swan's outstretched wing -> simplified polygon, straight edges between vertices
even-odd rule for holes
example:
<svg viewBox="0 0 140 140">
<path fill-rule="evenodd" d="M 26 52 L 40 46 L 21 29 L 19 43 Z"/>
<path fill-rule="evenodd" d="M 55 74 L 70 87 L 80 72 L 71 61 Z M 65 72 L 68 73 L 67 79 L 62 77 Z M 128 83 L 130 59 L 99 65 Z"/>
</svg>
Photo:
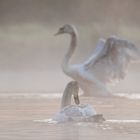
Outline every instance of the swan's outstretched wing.
<svg viewBox="0 0 140 140">
<path fill-rule="evenodd" d="M 97 45 L 96 50 L 93 56 L 88 59 L 84 64 L 87 70 L 88 69 L 92 69 L 94 73 L 100 80 L 106 83 L 108 82 L 112 82 L 118 80 L 123 79 L 125 76 L 128 65 L 128 64 L 134 60 L 138 60 L 137 59 L 140 55 L 140 50 L 132 43 L 126 40 L 121 39 L 117 37 L 113 36 L 114 37 L 109 37 L 106 41 L 104 40 L 99 40 L 98 44 Z"/>
<path fill-rule="evenodd" d="M 85 60 L 84 66 L 87 70 L 88 69 L 94 65 L 99 59 L 100 58 L 104 55 L 105 51 L 104 52 L 105 46 L 104 48 L 105 44 L 105 40 L 103 39 L 99 39 L 99 41 L 98 41 L 95 49 L 95 53 L 86 61 Z"/>
</svg>

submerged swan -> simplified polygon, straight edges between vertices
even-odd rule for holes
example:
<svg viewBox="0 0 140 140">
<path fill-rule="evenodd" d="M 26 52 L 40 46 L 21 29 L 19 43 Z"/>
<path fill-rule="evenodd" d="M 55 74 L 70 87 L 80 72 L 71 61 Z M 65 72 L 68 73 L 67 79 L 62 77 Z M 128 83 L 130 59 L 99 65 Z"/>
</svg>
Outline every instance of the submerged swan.
<svg viewBox="0 0 140 140">
<path fill-rule="evenodd" d="M 59 122 L 59 123 L 71 121 L 85 121 L 100 122 L 104 121 L 104 119 L 102 115 L 103 114 L 96 114 L 96 112 L 90 105 L 80 104 L 79 97 L 78 98 L 78 93 L 79 89 L 78 84 L 76 81 L 72 81 L 68 83 L 64 91 L 61 103 L 61 107 L 59 112 L 57 113 L 53 119 L 53 121 Z M 71 105 L 71 101 L 73 95 L 74 98 L 74 102 L 77 104 L 75 105 Z"/>
<path fill-rule="evenodd" d="M 132 43 L 126 40 L 124 40 L 114 36 L 112 36 L 105 40 L 106 39 L 100 39 L 97 44 L 94 54 L 90 57 L 84 62 L 80 64 L 76 64 L 72 65 L 70 63 L 70 59 L 74 52 L 77 45 L 77 36 L 78 34 L 76 29 L 73 25 L 69 25 L 67 24 L 60 28 L 56 35 L 63 34 L 65 33 L 70 35 L 71 39 L 70 45 L 68 50 L 65 56 L 62 64 L 62 68 L 65 74 L 67 75 L 76 81 L 77 81 L 80 87 L 84 92 L 85 95 L 104 96 L 110 95 L 107 84 L 112 83 L 113 83 L 122 79 L 124 79 L 128 65 L 133 60 L 137 59 L 140 55 L 140 50 Z"/>
</svg>

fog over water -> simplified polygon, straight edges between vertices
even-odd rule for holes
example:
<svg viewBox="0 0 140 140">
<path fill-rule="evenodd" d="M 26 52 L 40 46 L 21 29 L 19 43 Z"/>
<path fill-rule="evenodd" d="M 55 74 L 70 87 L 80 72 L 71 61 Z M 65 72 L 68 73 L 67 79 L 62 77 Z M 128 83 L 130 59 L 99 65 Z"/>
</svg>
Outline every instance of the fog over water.
<svg viewBox="0 0 140 140">
<path fill-rule="evenodd" d="M 74 24 L 78 28 L 79 34 L 79 48 L 78 46 L 72 59 L 72 63 L 76 63 L 83 62 L 87 57 L 93 53 L 97 40 L 101 37 L 106 38 L 113 34 L 129 40 L 133 42 L 138 46 L 140 45 L 140 1 L 136 0 L 90 0 L 0 0 L 0 93 L 21 92 L 61 92 L 64 88 L 64 87 L 70 79 L 64 75 L 61 69 L 61 62 L 69 44 L 69 37 L 64 35 L 65 36 L 54 37 L 54 34 L 57 32 L 58 28 L 66 23 Z M 139 84 L 140 80 L 140 64 L 132 64 L 129 68 L 128 74 L 125 80 L 112 89 L 115 92 L 139 92 L 140 88 Z"/>
</svg>

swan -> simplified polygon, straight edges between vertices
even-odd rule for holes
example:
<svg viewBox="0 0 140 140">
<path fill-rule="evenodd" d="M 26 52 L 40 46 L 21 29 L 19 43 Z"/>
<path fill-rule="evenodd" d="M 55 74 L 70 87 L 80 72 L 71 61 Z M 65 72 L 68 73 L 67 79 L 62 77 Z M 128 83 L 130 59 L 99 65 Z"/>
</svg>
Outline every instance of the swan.
<svg viewBox="0 0 140 140">
<path fill-rule="evenodd" d="M 101 122 L 105 120 L 102 114 L 96 114 L 96 111 L 90 105 L 86 104 L 80 104 L 80 102 L 78 94 L 79 89 L 78 82 L 76 81 L 70 81 L 66 86 L 65 90 L 64 90 L 61 102 L 61 107 L 59 112 L 53 117 L 53 121 L 55 121 L 59 123 L 67 122 L 72 121 L 84 121 L 97 122 Z M 76 104 L 74 104 L 72 105 L 71 103 L 72 95 Z"/>
<path fill-rule="evenodd" d="M 66 34 L 70 35 L 71 41 L 70 40 L 70 45 L 68 50 L 66 53 L 62 63 L 62 69 L 64 73 L 73 79 L 78 82 L 79 86 L 83 91 L 84 95 L 103 96 L 107 96 L 112 95 L 109 90 L 108 87 L 109 84 L 118 82 L 119 81 L 125 77 L 127 68 L 128 68 L 128 64 L 130 64 L 130 62 L 137 61 L 138 60 L 140 55 L 140 51 L 133 43 L 115 36 L 111 36 L 105 40 L 106 39 L 99 39 L 96 46 L 95 50 L 92 56 L 91 56 L 86 60 L 82 63 L 78 64 L 70 64 L 70 59 L 72 56 L 76 48 L 77 44 L 77 39 L 78 33 L 76 27 L 72 25 L 68 24 L 67 24 L 60 28 L 59 28 L 58 32 L 54 35 Z"/>
</svg>

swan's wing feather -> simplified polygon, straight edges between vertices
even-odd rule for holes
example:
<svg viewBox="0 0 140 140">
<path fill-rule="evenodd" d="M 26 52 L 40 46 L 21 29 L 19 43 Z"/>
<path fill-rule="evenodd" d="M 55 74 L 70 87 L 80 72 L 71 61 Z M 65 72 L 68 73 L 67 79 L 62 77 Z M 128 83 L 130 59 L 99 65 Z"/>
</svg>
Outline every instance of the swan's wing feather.
<svg viewBox="0 0 140 140">
<path fill-rule="evenodd" d="M 106 54 L 105 45 L 105 40 L 103 39 L 99 39 L 96 46 L 95 51 L 91 57 L 89 57 L 87 61 L 86 60 L 84 64 L 83 64 L 86 69 L 88 69 L 94 65 L 103 55 L 104 57 L 105 52 Z"/>
<path fill-rule="evenodd" d="M 121 39 L 117 37 L 113 36 L 114 37 L 109 37 L 105 42 L 104 44 L 97 44 L 96 50 L 93 58 L 89 60 L 87 64 L 89 69 L 93 69 L 94 75 L 96 70 L 97 73 L 96 76 L 101 78 L 100 79 L 100 80 L 106 82 L 113 82 L 117 80 L 117 81 L 124 78 L 125 77 L 127 68 L 129 63 L 133 60 L 134 60 L 140 56 L 140 52 L 138 48 L 132 43 L 126 40 Z"/>
<path fill-rule="evenodd" d="M 106 41 L 105 46 L 105 48 L 108 48 L 107 55 L 112 55 L 112 58 L 114 55 L 114 58 L 118 58 L 118 56 L 123 56 L 128 57 L 131 59 L 129 60 L 134 60 L 138 58 L 139 58 L 140 53 L 140 49 L 133 44 L 133 43 L 128 41 L 128 40 L 121 39 L 115 36 L 113 36 L 109 37 Z"/>
</svg>

